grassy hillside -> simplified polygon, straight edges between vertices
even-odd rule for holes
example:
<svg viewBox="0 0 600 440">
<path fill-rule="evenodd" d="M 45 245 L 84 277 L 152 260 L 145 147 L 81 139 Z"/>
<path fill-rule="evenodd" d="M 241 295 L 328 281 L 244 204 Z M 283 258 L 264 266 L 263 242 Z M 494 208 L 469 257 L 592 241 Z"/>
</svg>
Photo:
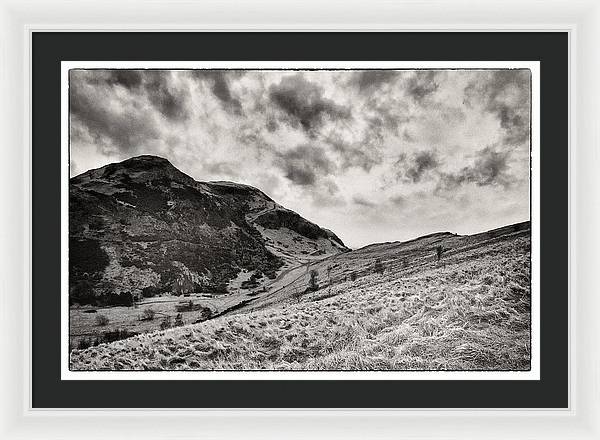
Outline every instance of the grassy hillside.
<svg viewBox="0 0 600 440">
<path fill-rule="evenodd" d="M 133 370 L 190 369 L 201 370 L 234 369 L 397 370 L 454 370 L 525 370 L 530 368 L 530 245 L 529 222 L 465 238 L 449 234 L 436 234 L 411 242 L 374 245 L 325 260 L 310 267 L 318 270 L 321 287 L 318 291 L 302 294 L 308 274 L 296 274 L 289 286 L 253 304 L 254 309 L 201 323 L 143 335 L 71 353 L 71 367 L 77 370 L 100 369 Z M 445 250 L 441 261 L 437 261 L 434 247 L 442 244 Z M 381 259 L 384 273 L 375 272 L 374 262 Z M 331 286 L 322 285 L 331 277 Z"/>
</svg>

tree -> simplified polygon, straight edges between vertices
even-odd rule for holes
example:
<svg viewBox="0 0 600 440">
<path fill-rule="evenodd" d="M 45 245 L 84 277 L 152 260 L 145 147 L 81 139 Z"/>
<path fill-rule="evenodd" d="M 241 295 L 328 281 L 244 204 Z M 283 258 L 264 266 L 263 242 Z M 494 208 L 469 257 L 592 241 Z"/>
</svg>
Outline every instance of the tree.
<svg viewBox="0 0 600 440">
<path fill-rule="evenodd" d="M 182 313 L 178 313 L 175 318 L 174 325 L 175 327 L 182 326 L 184 325 Z"/>
<path fill-rule="evenodd" d="M 311 269 L 309 273 L 310 278 L 309 279 L 309 285 L 308 290 L 313 291 L 315 291 L 319 289 L 318 276 L 318 271 L 314 269 Z"/>
<path fill-rule="evenodd" d="M 443 253 L 446 249 L 441 245 L 437 245 L 439 246 L 436 246 L 436 252 L 437 260 L 440 261 L 442 257 Z"/>
</svg>

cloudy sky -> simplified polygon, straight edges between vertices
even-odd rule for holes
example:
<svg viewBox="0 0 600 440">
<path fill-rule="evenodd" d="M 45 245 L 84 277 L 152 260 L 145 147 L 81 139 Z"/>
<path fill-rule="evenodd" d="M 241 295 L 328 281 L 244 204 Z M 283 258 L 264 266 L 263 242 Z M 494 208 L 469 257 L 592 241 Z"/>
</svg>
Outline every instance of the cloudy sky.
<svg viewBox="0 0 600 440">
<path fill-rule="evenodd" d="M 404 240 L 440 230 L 468 234 L 529 219 L 530 72 L 526 70 L 366 70 L 360 71 L 70 70 L 71 151 L 71 176 L 140 154 L 155 154 L 169 159 L 176 167 L 200 181 L 227 180 L 257 186 L 280 204 L 333 231 L 349 246 L 358 247 L 374 242 Z"/>
</svg>

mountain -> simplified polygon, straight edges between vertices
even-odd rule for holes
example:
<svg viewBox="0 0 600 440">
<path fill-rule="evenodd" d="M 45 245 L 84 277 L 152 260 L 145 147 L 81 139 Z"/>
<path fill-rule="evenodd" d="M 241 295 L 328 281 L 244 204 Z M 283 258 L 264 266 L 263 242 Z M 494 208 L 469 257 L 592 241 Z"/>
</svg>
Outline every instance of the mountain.
<svg viewBox="0 0 600 440">
<path fill-rule="evenodd" d="M 348 250 L 337 236 L 276 203 L 264 193 L 254 187 L 230 182 L 199 182 L 175 168 L 167 159 L 144 155 L 85 172 L 71 179 L 69 193 L 69 246 L 70 294 L 71 302 L 100 304 L 127 303 L 136 295 L 150 296 L 163 292 L 185 293 L 190 292 L 226 293 L 234 290 L 260 288 L 272 282 L 281 272 L 310 261 L 322 259 Z"/>
</svg>

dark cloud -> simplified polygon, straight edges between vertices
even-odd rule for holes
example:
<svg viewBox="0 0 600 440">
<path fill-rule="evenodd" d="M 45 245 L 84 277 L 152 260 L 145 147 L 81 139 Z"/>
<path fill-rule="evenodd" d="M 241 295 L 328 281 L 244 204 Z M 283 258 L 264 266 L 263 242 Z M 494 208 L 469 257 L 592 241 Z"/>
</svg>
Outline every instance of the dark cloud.
<svg viewBox="0 0 600 440">
<path fill-rule="evenodd" d="M 407 81 L 406 88 L 406 92 L 408 96 L 412 97 L 413 100 L 420 103 L 423 99 L 437 91 L 439 86 L 436 80 L 437 72 L 433 71 L 416 71 Z"/>
<path fill-rule="evenodd" d="M 321 127 L 327 118 L 331 120 L 346 120 L 351 118 L 351 112 L 349 108 L 336 104 L 333 100 L 324 98 L 322 87 L 306 80 L 301 73 L 293 76 L 284 77 L 279 84 L 269 87 L 269 98 L 274 105 L 284 112 L 286 121 L 292 126 L 301 128 L 312 136 L 316 135 L 315 130 Z"/>
<path fill-rule="evenodd" d="M 108 75 L 106 79 L 107 84 L 115 85 L 119 85 L 128 89 L 133 89 L 138 87 L 142 84 L 143 80 L 143 76 L 142 71 L 138 70 L 107 70 Z"/>
<path fill-rule="evenodd" d="M 280 153 L 275 161 L 275 165 L 284 171 L 285 177 L 294 183 L 301 186 L 314 186 L 320 177 L 328 175 L 335 169 L 335 165 L 326 155 L 322 148 L 304 144 L 296 147 L 283 153 Z"/>
<path fill-rule="evenodd" d="M 340 158 L 340 166 L 343 171 L 353 167 L 359 167 L 368 172 L 376 165 L 381 163 L 382 159 L 381 155 L 375 148 L 369 148 L 367 144 L 362 142 L 349 143 L 344 141 L 339 138 L 330 138 L 326 141 L 331 145 L 332 149 Z"/>
<path fill-rule="evenodd" d="M 411 119 L 408 114 L 408 110 L 405 105 L 401 102 L 386 99 L 382 103 L 372 99 L 367 102 L 366 109 L 369 115 L 366 119 L 370 130 L 373 130 L 382 135 L 384 131 L 388 131 L 395 135 L 398 135 L 400 125 L 408 123 Z"/>
<path fill-rule="evenodd" d="M 242 105 L 239 99 L 233 96 L 231 91 L 230 84 L 232 79 L 241 77 L 244 73 L 244 71 L 232 70 L 196 70 L 192 72 L 192 76 L 198 80 L 208 82 L 210 85 L 211 90 L 215 97 L 218 99 L 225 110 L 237 115 L 243 114 Z"/>
<path fill-rule="evenodd" d="M 279 125 L 275 119 L 271 118 L 270 117 L 267 121 L 266 126 L 267 130 L 272 133 L 273 132 L 275 132 L 279 127 Z"/>
<path fill-rule="evenodd" d="M 187 119 L 187 92 L 177 87 L 172 84 L 172 71 L 155 71 L 149 70 L 144 72 L 144 86 L 149 100 L 162 115 L 171 120 L 182 120 Z"/>
<path fill-rule="evenodd" d="M 509 69 L 490 72 L 485 76 L 479 77 L 470 83 L 464 90 L 466 103 L 470 103 L 475 100 L 481 100 L 486 110 L 496 115 L 505 133 L 503 141 L 505 145 L 516 145 L 529 141 L 530 129 L 529 123 L 530 117 L 530 84 L 531 72 L 527 69 Z"/>
<path fill-rule="evenodd" d="M 404 164 L 404 168 L 398 173 L 398 177 L 411 182 L 415 183 L 419 182 L 426 173 L 439 167 L 440 162 L 435 151 L 421 151 L 414 154 L 409 161 L 404 154 L 396 163 L 397 165 Z"/>
<path fill-rule="evenodd" d="M 97 84 L 93 77 L 82 71 L 72 71 L 70 76 L 69 93 L 69 100 L 71 120 L 71 131 L 72 141 L 76 142 L 87 133 L 101 149 L 114 149 L 126 152 L 136 152 L 147 140 L 159 138 L 160 134 L 155 122 L 150 112 L 144 108 L 139 108 L 136 113 L 116 109 L 111 104 L 112 96 L 108 94 L 106 90 Z"/>
<path fill-rule="evenodd" d="M 371 93 L 379 89 L 382 85 L 394 82 L 398 79 L 399 75 L 398 71 L 386 70 L 370 70 L 364 71 L 356 72 L 350 81 L 351 85 L 355 85 L 361 93 Z"/>
<path fill-rule="evenodd" d="M 473 165 L 465 167 L 458 173 L 443 173 L 441 176 L 438 189 L 453 189 L 464 184 L 473 183 L 479 186 L 497 185 L 501 185 L 505 187 L 509 186 L 512 182 L 511 176 L 507 173 L 508 167 L 509 152 L 503 151 L 497 151 L 491 147 L 487 147 L 477 152 L 475 161 Z"/>
</svg>

